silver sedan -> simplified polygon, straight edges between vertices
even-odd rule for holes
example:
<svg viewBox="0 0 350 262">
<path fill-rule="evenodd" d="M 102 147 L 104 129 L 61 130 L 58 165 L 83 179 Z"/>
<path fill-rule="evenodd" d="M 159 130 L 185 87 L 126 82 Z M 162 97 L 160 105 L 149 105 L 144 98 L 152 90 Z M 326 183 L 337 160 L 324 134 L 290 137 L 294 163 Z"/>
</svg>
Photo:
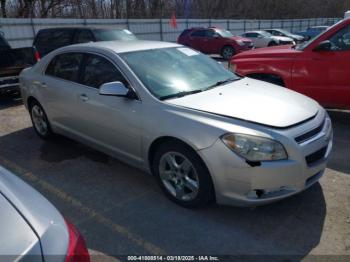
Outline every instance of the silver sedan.
<svg viewBox="0 0 350 262">
<path fill-rule="evenodd" d="M 192 49 L 173 43 L 146 41 L 117 41 L 77 45 L 61 48 L 49 54 L 33 67 L 22 72 L 20 79 L 22 97 L 30 113 L 34 128 L 38 135 L 44 139 L 51 139 L 56 134 L 64 135 L 82 142 L 154 175 L 165 193 L 171 200 L 185 207 L 194 207 L 206 204 L 213 199 L 222 204 L 253 206 L 269 203 L 298 193 L 317 182 L 323 174 L 332 145 L 332 131 L 331 122 L 325 110 L 313 100 L 295 92 L 270 84 L 236 75 L 214 60 Z"/>
</svg>

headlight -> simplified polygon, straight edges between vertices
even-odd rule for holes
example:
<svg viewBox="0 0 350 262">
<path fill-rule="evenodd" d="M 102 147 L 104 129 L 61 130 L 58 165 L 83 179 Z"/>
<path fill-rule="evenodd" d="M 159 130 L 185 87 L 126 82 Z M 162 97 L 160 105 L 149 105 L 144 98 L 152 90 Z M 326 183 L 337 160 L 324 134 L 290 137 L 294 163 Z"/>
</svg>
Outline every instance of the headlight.
<svg viewBox="0 0 350 262">
<path fill-rule="evenodd" d="M 241 46 L 244 46 L 246 44 L 241 40 L 236 40 L 236 43 Z"/>
<path fill-rule="evenodd" d="M 221 137 L 221 139 L 225 145 L 235 153 L 249 161 L 263 161 L 280 160 L 287 159 L 287 154 L 282 144 L 274 140 L 266 138 L 248 135 L 240 134 L 236 134 L 230 133 Z"/>
</svg>

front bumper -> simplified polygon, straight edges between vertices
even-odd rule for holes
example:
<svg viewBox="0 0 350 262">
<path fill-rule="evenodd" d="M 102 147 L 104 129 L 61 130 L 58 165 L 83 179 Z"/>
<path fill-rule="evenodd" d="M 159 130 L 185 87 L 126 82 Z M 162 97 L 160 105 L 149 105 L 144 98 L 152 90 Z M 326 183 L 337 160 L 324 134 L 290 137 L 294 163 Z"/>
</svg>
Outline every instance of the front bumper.
<svg viewBox="0 0 350 262">
<path fill-rule="evenodd" d="M 252 166 L 247 164 L 245 160 L 234 153 L 226 147 L 219 138 L 214 145 L 198 152 L 205 161 L 212 176 L 216 195 L 216 199 L 219 204 L 242 206 L 256 206 L 266 204 L 280 200 L 298 193 L 306 189 L 318 181 L 324 173 L 329 155 L 332 148 L 332 130 L 330 126 L 328 138 L 324 139 L 322 133 L 310 140 L 299 144 L 294 141 L 286 148 L 290 159 L 277 161 L 262 161 L 259 166 Z M 308 156 L 320 151 L 322 149 L 323 155 L 311 163 L 307 163 Z"/>
</svg>

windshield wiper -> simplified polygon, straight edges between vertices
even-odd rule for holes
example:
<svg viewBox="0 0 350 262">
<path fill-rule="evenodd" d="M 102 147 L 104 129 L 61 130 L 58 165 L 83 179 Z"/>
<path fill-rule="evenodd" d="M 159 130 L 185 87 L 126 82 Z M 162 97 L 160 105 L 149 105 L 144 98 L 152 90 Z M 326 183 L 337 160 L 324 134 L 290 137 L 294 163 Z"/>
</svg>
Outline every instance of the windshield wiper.
<svg viewBox="0 0 350 262">
<path fill-rule="evenodd" d="M 187 91 L 182 91 L 177 93 L 164 96 L 159 97 L 160 100 L 164 100 L 172 98 L 178 98 L 193 94 L 198 93 L 203 91 L 200 89 L 197 90 Z"/>
<path fill-rule="evenodd" d="M 219 81 L 212 85 L 204 89 L 204 90 L 208 90 L 222 85 L 232 82 L 239 80 L 241 78 L 227 78 L 229 79 Z"/>
</svg>

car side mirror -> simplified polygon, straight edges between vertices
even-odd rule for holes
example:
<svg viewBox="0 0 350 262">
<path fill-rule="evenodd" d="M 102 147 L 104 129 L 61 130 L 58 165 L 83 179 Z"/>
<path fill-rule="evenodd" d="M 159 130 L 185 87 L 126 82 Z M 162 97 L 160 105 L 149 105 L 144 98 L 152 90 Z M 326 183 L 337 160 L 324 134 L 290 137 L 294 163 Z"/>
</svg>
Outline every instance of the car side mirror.
<svg viewBox="0 0 350 262">
<path fill-rule="evenodd" d="M 119 81 L 114 81 L 116 82 L 112 82 L 106 83 L 101 85 L 99 89 L 99 93 L 100 95 L 111 96 L 124 97 L 128 97 L 129 91 L 129 90 L 123 83 Z"/>
<path fill-rule="evenodd" d="M 323 41 L 318 44 L 313 50 L 314 51 L 327 51 L 331 50 L 332 46 L 331 42 L 328 40 L 324 41 Z"/>
</svg>

